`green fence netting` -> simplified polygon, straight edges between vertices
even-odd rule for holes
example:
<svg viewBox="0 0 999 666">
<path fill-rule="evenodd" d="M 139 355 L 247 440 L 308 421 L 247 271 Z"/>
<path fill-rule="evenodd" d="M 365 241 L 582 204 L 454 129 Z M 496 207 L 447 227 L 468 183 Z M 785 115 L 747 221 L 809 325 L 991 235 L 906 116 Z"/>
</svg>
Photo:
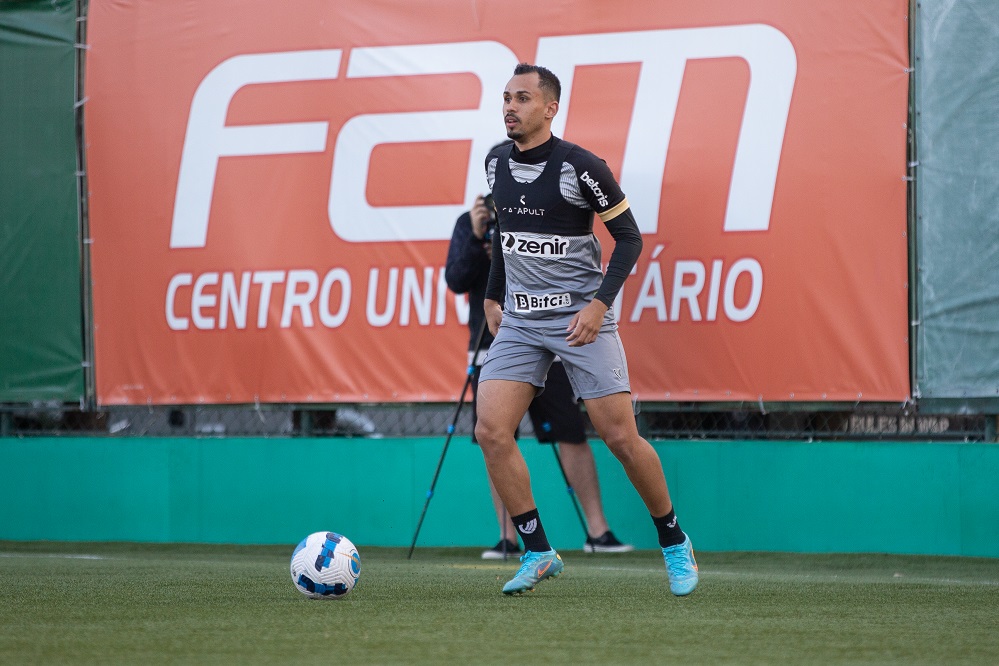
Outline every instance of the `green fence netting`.
<svg viewBox="0 0 999 666">
<path fill-rule="evenodd" d="M 75 111 L 77 7 L 73 0 L 0 1 L 0 402 L 75 402 L 84 397 L 80 245 L 77 180 L 77 156 Z"/>
<path fill-rule="evenodd" d="M 915 227 L 916 234 L 915 389 L 916 398 L 999 399 L 999 160 L 999 121 L 999 4 L 994 0 L 921 0 L 917 5 L 915 77 L 916 180 L 917 196 Z"/>
</svg>

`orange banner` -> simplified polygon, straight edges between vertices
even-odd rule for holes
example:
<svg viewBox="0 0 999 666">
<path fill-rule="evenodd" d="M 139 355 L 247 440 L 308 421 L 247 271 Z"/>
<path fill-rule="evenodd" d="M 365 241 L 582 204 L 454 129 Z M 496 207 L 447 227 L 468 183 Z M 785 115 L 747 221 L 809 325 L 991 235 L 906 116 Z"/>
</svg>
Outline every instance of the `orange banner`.
<svg viewBox="0 0 999 666">
<path fill-rule="evenodd" d="M 454 401 L 464 381 L 467 304 L 446 289 L 442 268 L 454 221 L 486 187 L 482 163 L 487 149 L 503 137 L 500 95 L 517 61 L 538 62 L 559 74 L 564 90 L 554 132 L 603 156 L 623 186 L 645 238 L 645 250 L 616 305 L 637 399 L 655 401 L 897 401 L 909 397 L 906 233 L 907 1 L 859 0 L 820 4 L 757 0 L 706 3 L 575 0 L 536 2 L 368 0 L 224 3 L 90 0 L 86 85 L 97 392 L 101 404 Z M 597 220 L 607 259 L 612 241 Z"/>
</svg>

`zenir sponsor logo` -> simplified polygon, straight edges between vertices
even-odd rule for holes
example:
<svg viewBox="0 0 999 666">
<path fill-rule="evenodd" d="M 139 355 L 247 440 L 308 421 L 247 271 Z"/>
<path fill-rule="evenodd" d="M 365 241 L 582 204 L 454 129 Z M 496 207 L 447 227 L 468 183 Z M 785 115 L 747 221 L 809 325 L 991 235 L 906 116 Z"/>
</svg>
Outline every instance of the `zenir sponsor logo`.
<svg viewBox="0 0 999 666">
<path fill-rule="evenodd" d="M 514 299 L 515 311 L 524 313 L 557 309 L 571 305 L 571 297 L 568 293 L 554 294 L 531 294 L 523 292 L 514 292 L 512 295 Z"/>
<path fill-rule="evenodd" d="M 566 257 L 568 241 L 558 236 L 542 236 L 518 234 L 511 232 L 502 232 L 501 237 L 501 244 L 504 254 L 515 254 L 533 257 Z"/>
</svg>

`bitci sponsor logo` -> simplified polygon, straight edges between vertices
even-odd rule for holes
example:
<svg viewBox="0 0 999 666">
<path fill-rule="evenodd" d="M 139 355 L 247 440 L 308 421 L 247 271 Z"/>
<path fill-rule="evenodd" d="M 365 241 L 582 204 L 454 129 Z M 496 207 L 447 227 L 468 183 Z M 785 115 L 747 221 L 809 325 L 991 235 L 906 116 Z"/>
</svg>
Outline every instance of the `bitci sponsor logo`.
<svg viewBox="0 0 999 666">
<path fill-rule="evenodd" d="M 558 309 L 570 306 L 572 301 L 571 296 L 567 293 L 549 294 L 533 294 L 522 292 L 515 292 L 513 295 L 516 311 L 523 313 Z"/>
</svg>

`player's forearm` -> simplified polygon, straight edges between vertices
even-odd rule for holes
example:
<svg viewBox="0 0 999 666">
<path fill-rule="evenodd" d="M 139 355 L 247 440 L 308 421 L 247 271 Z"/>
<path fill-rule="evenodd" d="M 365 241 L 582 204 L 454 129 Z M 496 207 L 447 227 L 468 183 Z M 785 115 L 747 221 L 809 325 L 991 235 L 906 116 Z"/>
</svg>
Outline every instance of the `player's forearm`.
<svg viewBox="0 0 999 666">
<path fill-rule="evenodd" d="M 605 224 L 614 240 L 615 244 L 603 280 L 594 298 L 610 307 L 640 256 L 643 245 L 642 237 L 630 209 Z"/>
</svg>

